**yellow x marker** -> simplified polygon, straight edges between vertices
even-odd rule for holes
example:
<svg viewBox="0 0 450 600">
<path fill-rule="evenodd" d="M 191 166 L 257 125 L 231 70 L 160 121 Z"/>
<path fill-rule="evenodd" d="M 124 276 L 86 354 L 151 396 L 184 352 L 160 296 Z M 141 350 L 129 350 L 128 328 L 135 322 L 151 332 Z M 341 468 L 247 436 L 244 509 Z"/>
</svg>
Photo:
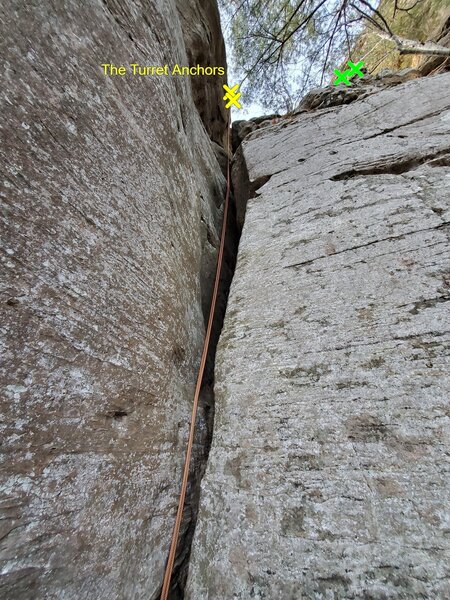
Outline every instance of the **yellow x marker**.
<svg viewBox="0 0 450 600">
<path fill-rule="evenodd" d="M 233 105 L 240 109 L 242 105 L 238 101 L 242 93 L 236 93 L 239 87 L 239 84 L 237 84 L 230 89 L 227 85 L 223 85 L 223 87 L 227 93 L 225 95 L 222 100 L 228 100 L 227 104 L 226 104 L 225 108 L 229 108 Z"/>
</svg>

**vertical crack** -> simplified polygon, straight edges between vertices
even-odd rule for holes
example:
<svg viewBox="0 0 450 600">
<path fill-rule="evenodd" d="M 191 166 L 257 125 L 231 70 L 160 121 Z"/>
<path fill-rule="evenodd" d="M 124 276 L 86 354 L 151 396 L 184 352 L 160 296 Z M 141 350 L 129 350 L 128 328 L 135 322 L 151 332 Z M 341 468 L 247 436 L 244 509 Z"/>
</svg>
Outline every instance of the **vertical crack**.
<svg viewBox="0 0 450 600">
<path fill-rule="evenodd" d="M 224 320 L 229 292 L 236 264 L 241 228 L 238 223 L 235 196 L 231 187 L 224 252 L 217 300 L 205 370 L 200 394 L 193 452 L 186 498 L 173 572 L 169 600 L 182 600 L 187 579 L 191 547 L 196 525 L 200 495 L 200 484 L 205 472 L 210 448 L 212 441 L 214 421 L 214 372 L 216 351 Z M 209 315 L 205 315 L 206 322 Z"/>
</svg>

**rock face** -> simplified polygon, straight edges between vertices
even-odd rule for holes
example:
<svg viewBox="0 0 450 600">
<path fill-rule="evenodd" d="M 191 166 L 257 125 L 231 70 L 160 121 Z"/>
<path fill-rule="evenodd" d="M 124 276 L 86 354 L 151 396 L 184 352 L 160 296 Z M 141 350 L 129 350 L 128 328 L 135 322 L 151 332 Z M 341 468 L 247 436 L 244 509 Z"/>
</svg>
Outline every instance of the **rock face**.
<svg viewBox="0 0 450 600">
<path fill-rule="evenodd" d="M 353 77 L 350 87 L 342 83 L 338 85 L 331 84 L 323 88 L 313 89 L 303 98 L 298 107 L 297 114 L 303 111 L 313 110 L 327 108 L 344 104 L 348 104 L 359 98 L 362 99 L 374 93 L 379 93 L 380 89 L 385 88 L 392 87 L 422 76 L 421 70 L 411 68 L 407 68 L 400 71 L 392 71 L 386 70 L 376 75 L 372 75 L 365 73 L 364 78 Z"/>
<path fill-rule="evenodd" d="M 186 44 L 189 64 L 193 66 L 200 64 L 208 64 L 212 66 L 222 66 L 226 64 L 225 44 L 222 34 L 219 14 L 215 0 L 204 1 L 200 0 L 186 2 L 186 0 L 176 0 L 177 8 L 180 15 L 183 34 Z M 192 86 L 194 101 L 208 133 L 212 140 L 222 146 L 226 146 L 225 133 L 225 126 L 228 116 L 228 112 L 223 101 L 223 85 L 226 81 L 226 76 L 205 78 L 199 77 L 189 78 Z"/>
<path fill-rule="evenodd" d="M 175 2 L 96 0 L 88 4 L 67 0 L 57 3 L 7 2 L 2 11 L 2 52 L 5 80 L 1 90 L 5 140 L 1 169 L 4 176 L 2 232 L 2 403 L 1 598 L 65 599 L 156 598 L 161 584 L 177 501 L 191 404 L 204 330 L 204 311 L 209 302 L 225 183 L 194 102 L 189 77 L 105 77 L 100 64 L 189 65 L 188 54 Z M 216 1 L 185 1 L 184 7 L 212 21 L 190 24 L 218 36 Z M 204 64 L 221 65 L 224 57 L 205 41 Z M 223 137 L 224 124 L 217 122 L 214 137 Z M 213 101 L 205 87 L 205 102 Z"/>
<path fill-rule="evenodd" d="M 192 600 L 209 599 L 407 599 L 449 597 L 448 495 L 448 357 L 449 321 L 448 304 L 450 280 L 448 233 L 450 210 L 450 74 L 410 81 L 342 106 L 305 113 L 251 133 L 241 146 L 249 181 L 235 180 L 235 187 L 263 184 L 248 201 L 235 276 L 216 360 L 216 416 L 213 443 L 201 493 L 201 503 L 191 560 L 187 597 Z"/>
</svg>

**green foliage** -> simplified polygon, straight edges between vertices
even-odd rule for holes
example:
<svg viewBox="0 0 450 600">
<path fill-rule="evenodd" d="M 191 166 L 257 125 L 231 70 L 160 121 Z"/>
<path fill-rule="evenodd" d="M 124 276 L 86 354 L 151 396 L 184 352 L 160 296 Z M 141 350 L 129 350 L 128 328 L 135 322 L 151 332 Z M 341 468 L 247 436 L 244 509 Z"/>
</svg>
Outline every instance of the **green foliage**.
<svg viewBox="0 0 450 600">
<path fill-rule="evenodd" d="M 246 96 L 258 102 L 267 108 L 289 111 L 293 109 L 307 89 L 330 77 L 333 69 L 341 62 L 354 38 L 354 33 L 350 32 L 347 39 L 341 23 L 333 33 L 334 24 L 333 15 L 337 14 L 341 0 L 222 0 L 223 10 L 231 24 L 229 35 L 232 42 L 233 58 L 239 74 L 246 79 Z M 333 32 L 332 44 L 328 43 Z"/>
<path fill-rule="evenodd" d="M 450 5 L 449 0 L 222 0 L 222 13 L 229 24 L 228 37 L 232 47 L 232 59 L 239 77 L 245 80 L 245 94 L 248 99 L 257 102 L 270 110 L 290 111 L 297 105 L 300 98 L 311 88 L 331 81 L 334 68 L 340 68 L 349 58 L 358 61 L 368 54 L 369 65 L 383 57 L 387 50 L 393 50 L 400 67 L 412 65 L 411 58 L 398 61 L 398 54 L 392 41 L 380 42 L 379 36 L 365 32 L 365 36 L 359 37 L 368 23 L 367 17 L 373 21 L 371 27 L 381 27 L 385 32 L 391 29 L 396 33 L 412 39 L 424 39 L 430 28 L 439 22 L 443 22 L 444 8 Z M 378 52 L 371 52 L 376 43 Z M 395 4 L 399 9 L 394 11 Z"/>
<path fill-rule="evenodd" d="M 393 32 L 397 35 L 425 42 L 436 34 L 450 13 L 450 0 L 427 0 L 414 4 L 412 0 L 397 0 L 397 6 L 401 9 L 412 7 L 409 11 L 395 9 L 395 0 L 381 0 L 378 9 L 389 23 Z M 371 28 L 367 27 L 356 43 L 353 52 L 354 57 L 366 56 L 365 62 L 369 72 L 377 73 L 384 69 L 398 70 L 409 67 L 418 67 L 424 59 L 417 55 L 400 55 L 395 49 L 395 44 L 388 40 L 380 40 L 377 35 L 371 32 Z"/>
</svg>

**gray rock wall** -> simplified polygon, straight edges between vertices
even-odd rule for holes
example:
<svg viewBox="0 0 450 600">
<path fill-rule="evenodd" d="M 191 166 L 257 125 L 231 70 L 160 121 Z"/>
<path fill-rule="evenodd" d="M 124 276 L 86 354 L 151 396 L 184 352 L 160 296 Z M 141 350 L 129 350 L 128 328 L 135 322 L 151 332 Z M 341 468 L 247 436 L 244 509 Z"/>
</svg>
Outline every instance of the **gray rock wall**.
<svg viewBox="0 0 450 600">
<path fill-rule="evenodd" d="M 225 45 L 222 33 L 220 19 L 215 0 L 204 1 L 200 0 L 186 2 L 186 0 L 175 0 L 180 17 L 183 34 L 187 50 L 189 64 L 195 66 L 199 64 L 209 64 L 213 66 L 226 66 L 226 58 Z M 226 75 L 214 77 L 194 77 L 190 78 L 195 103 L 207 131 L 212 140 L 221 146 L 226 147 L 225 125 L 228 118 L 228 112 L 223 101 L 224 91 L 222 85 L 227 82 Z"/>
<path fill-rule="evenodd" d="M 4 2 L 0 12 L 5 79 L 0 92 L 4 125 L 1 166 L 4 183 L 2 194 L 2 294 L 2 435 L 0 591 L 1 598 L 64 599 L 156 598 L 162 579 L 178 497 L 188 422 L 204 329 L 203 309 L 209 302 L 225 183 L 193 100 L 189 77 L 104 77 L 101 63 L 156 65 L 189 62 L 175 1 L 111 0 L 88 2 L 20 2 Z M 210 30 L 217 22 L 216 4 L 203 1 L 203 17 L 213 21 L 196 24 L 200 30 Z M 204 58 L 206 64 L 219 64 L 223 57 L 211 51 Z M 186 8 L 197 11 L 197 2 L 186 1 Z"/>
<path fill-rule="evenodd" d="M 250 134 L 241 146 L 250 182 L 235 179 L 235 187 L 263 184 L 248 203 L 238 260 L 216 362 L 216 415 L 213 443 L 201 493 L 201 505 L 192 554 L 187 597 L 191 600 L 268 599 L 272 600 L 441 599 L 450 597 L 448 524 L 450 488 L 448 455 L 449 323 L 448 303 L 450 280 L 448 232 L 450 212 L 450 73 L 403 84 L 345 105 L 299 115 Z"/>
</svg>

